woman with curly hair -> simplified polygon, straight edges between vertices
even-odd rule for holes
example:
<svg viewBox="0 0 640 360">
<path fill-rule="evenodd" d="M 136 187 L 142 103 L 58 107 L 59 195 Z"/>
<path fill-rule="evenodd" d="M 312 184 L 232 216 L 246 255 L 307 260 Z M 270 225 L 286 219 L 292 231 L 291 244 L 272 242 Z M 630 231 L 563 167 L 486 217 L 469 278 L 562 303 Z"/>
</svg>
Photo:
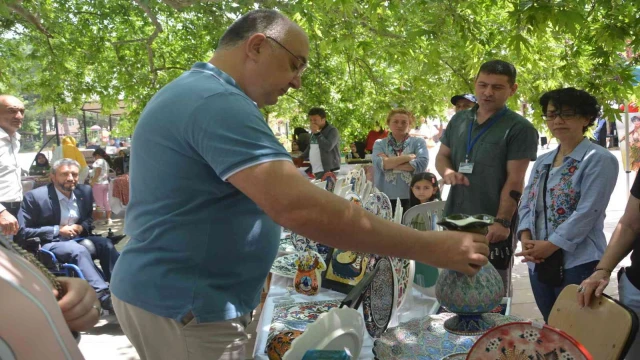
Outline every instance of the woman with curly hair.
<svg viewBox="0 0 640 360">
<path fill-rule="evenodd" d="M 515 255 L 525 257 L 522 261 L 529 263 L 529 277 L 536 302 L 546 322 L 556 299 L 564 287 L 570 284 L 579 284 L 591 275 L 602 256 L 607 245 L 603 229 L 606 209 L 618 177 L 618 161 L 608 150 L 591 142 L 584 134 L 594 124 L 600 113 L 600 108 L 595 97 L 584 91 L 573 88 L 562 88 L 545 93 L 540 100 L 544 119 L 553 136 L 558 140 L 559 146 L 556 150 L 540 156 L 535 163 L 519 209 L 520 222 L 517 233 L 522 243 L 523 251 Z"/>
</svg>

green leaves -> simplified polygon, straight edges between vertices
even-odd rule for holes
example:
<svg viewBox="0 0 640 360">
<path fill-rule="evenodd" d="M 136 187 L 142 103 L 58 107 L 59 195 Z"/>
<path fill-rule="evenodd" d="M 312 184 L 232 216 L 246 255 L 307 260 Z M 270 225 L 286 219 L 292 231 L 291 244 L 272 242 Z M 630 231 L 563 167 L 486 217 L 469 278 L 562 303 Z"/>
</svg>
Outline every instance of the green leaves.
<svg viewBox="0 0 640 360">
<path fill-rule="evenodd" d="M 311 44 L 310 67 L 303 79 L 303 88 L 282 98 L 278 105 L 265 109 L 271 118 L 290 120 L 294 126 L 306 124 L 306 111 L 313 106 L 324 106 L 346 141 L 364 137 L 375 124 L 383 121 L 393 105 L 401 105 L 424 117 L 443 118 L 452 94 L 473 92 L 473 79 L 482 62 L 496 57 L 514 63 L 518 70 L 519 90 L 510 105 L 516 109 L 524 102 L 535 105 L 543 92 L 562 86 L 574 86 L 594 93 L 603 104 L 614 101 L 621 102 L 637 95 L 638 89 L 631 86 L 631 59 L 622 58 L 628 45 L 632 53 L 640 49 L 640 3 L 633 1 L 588 0 L 473 0 L 412 0 L 406 1 L 344 0 L 242 1 L 154 0 L 11 0 L 0 3 L 0 92 L 41 94 L 37 103 L 44 107 L 55 104 L 62 111 L 78 109 L 84 101 L 95 100 L 113 108 L 123 98 L 130 108 L 118 127 L 120 134 L 130 134 L 145 104 L 157 91 L 197 61 L 205 61 L 211 56 L 219 38 L 234 19 L 257 6 L 277 8 L 307 31 Z M 543 126 L 538 116 L 529 116 L 536 125 Z"/>
</svg>

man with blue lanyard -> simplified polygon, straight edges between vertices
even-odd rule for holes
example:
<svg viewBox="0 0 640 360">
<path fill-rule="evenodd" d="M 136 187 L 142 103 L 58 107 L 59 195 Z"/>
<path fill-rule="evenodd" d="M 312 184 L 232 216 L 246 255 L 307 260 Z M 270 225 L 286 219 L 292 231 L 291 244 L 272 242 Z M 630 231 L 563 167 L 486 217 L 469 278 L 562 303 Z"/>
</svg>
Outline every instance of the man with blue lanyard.
<svg viewBox="0 0 640 360">
<path fill-rule="evenodd" d="M 441 139 L 442 144 L 436 159 L 436 167 L 446 184 L 451 185 L 445 208 L 445 214 L 488 214 L 496 217 L 494 224 L 489 227 L 487 240 L 506 254 L 506 259 L 501 256 L 492 261 L 502 275 L 507 293 L 508 289 L 513 250 L 512 246 L 506 246 L 505 240 L 511 240 L 511 225 L 524 185 L 524 177 L 530 161 L 536 160 L 538 135 L 536 130 L 530 122 L 506 106 L 506 102 L 517 90 L 515 67 L 510 63 L 499 60 L 493 60 L 482 64 L 475 80 L 475 95 L 478 103 L 473 108 L 455 113 Z"/>
</svg>

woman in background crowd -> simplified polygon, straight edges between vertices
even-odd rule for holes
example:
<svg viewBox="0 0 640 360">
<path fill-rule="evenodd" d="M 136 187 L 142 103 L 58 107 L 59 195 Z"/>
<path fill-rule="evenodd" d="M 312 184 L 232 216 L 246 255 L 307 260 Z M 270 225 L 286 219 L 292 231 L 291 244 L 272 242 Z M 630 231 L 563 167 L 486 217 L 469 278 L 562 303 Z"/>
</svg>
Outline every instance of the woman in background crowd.
<svg viewBox="0 0 640 360">
<path fill-rule="evenodd" d="M 564 88 L 545 93 L 540 100 L 544 118 L 552 134 L 560 144 L 556 150 L 540 156 L 535 163 L 519 209 L 520 222 L 518 233 L 523 249 L 517 256 L 524 256 L 523 262 L 529 262 L 529 277 L 536 302 L 546 322 L 557 298 L 564 287 L 570 284 L 579 284 L 592 274 L 604 252 L 606 245 L 604 226 L 605 211 L 618 178 L 618 162 L 614 155 L 602 147 L 592 143 L 584 134 L 594 124 L 600 113 L 600 108 L 595 97 L 584 91 L 573 88 Z"/>
</svg>

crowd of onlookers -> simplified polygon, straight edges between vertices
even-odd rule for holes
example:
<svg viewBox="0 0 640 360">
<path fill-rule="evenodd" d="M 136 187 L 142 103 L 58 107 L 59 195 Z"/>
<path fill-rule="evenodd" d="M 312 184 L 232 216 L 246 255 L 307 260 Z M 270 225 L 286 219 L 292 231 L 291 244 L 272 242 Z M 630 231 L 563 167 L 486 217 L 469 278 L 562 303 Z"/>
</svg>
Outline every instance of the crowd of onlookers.
<svg viewBox="0 0 640 360">
<path fill-rule="evenodd" d="M 638 180 L 634 185 L 629 206 L 608 247 L 603 228 L 606 208 L 617 181 L 619 169 L 618 160 L 605 147 L 606 125 L 601 117 L 601 108 L 594 96 L 584 91 L 573 88 L 564 88 L 550 91 L 541 96 L 539 103 L 546 126 L 558 145 L 555 149 L 538 157 L 537 153 L 540 137 L 530 121 L 507 107 L 506 102 L 517 90 L 515 66 L 498 60 L 483 64 L 476 79 L 476 94 L 455 95 L 451 100 L 457 111 L 443 131 L 424 122 L 416 127 L 414 115 L 408 109 L 392 109 L 387 116 L 386 125 L 370 132 L 366 143 L 351 143 L 350 158 L 371 158 L 374 177 L 374 185 L 394 202 L 399 199 L 404 209 L 427 202 L 440 200 L 441 186 L 451 186 L 445 205 L 445 214 L 488 214 L 496 218 L 487 235 L 492 255 L 489 259 L 502 275 L 506 291 L 510 291 L 510 281 L 517 241 L 521 242 L 522 250 L 515 255 L 528 264 L 530 280 L 535 299 L 545 321 L 562 289 L 569 284 L 580 284 L 579 301 L 588 303 L 595 290 L 600 296 L 616 264 L 640 243 L 636 239 L 640 229 L 634 219 L 640 216 L 637 204 L 640 186 Z M 326 171 L 337 171 L 339 136 L 334 128 L 326 123 L 324 109 L 310 136 L 309 147 L 300 156 L 309 157 L 314 178 L 321 178 Z M 621 301 L 640 312 L 640 265 L 635 261 L 620 277 Z M 435 139 L 441 142 L 436 160 L 430 164 L 427 142 Z M 324 128 L 332 129 L 333 141 L 316 140 L 325 138 Z M 525 182 L 525 173 L 531 161 L 535 161 L 529 179 Z M 299 131 L 293 139 L 305 144 L 304 131 Z M 323 156 L 334 156 L 331 167 L 324 166 Z M 426 170 L 429 165 L 435 166 L 442 180 Z M 596 139 L 588 139 L 587 132 L 595 127 Z M 309 112 L 310 119 L 319 112 L 315 109 Z M 325 149 L 329 144 L 335 149 L 332 153 Z M 548 147 L 548 140 L 545 136 L 542 146 Z"/>
</svg>

